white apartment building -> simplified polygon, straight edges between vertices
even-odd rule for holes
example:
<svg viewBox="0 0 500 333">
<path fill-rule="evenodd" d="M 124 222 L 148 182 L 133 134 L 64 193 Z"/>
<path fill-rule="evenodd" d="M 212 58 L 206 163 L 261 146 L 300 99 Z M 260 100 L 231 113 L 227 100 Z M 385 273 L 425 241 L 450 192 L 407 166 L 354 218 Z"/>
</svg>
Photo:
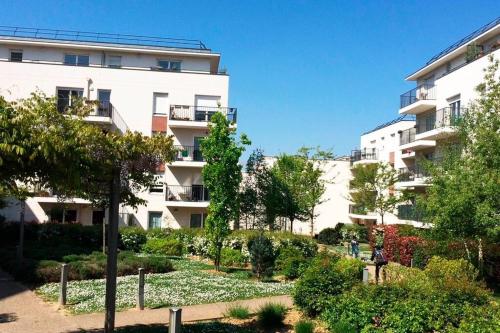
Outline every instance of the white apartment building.
<svg viewBox="0 0 500 333">
<path fill-rule="evenodd" d="M 401 134 L 415 127 L 415 117 L 409 116 L 401 116 L 391 121 L 378 126 L 372 130 L 361 134 L 360 149 L 356 149 L 351 152 L 351 172 L 355 172 L 354 166 L 362 164 L 363 165 L 375 163 L 387 163 L 397 170 L 405 166 L 405 160 L 409 156 L 400 149 L 400 138 Z M 349 206 L 349 217 L 352 223 L 368 225 L 367 224 L 381 223 L 381 216 L 374 212 L 367 212 L 351 203 Z M 397 212 L 384 215 L 384 223 L 388 224 L 403 223 L 407 223 L 407 221 L 399 219 Z"/>
<path fill-rule="evenodd" d="M 416 192 L 424 193 L 427 186 L 425 170 L 418 164 L 422 159 L 439 161 L 442 154 L 443 139 L 453 139 L 455 121 L 468 111 L 468 105 L 477 98 L 476 86 L 483 81 L 485 68 L 490 64 L 487 55 L 493 55 L 495 59 L 500 59 L 500 17 L 479 29 L 450 46 L 430 59 L 424 66 L 408 76 L 406 80 L 416 82 L 416 87 L 400 96 L 400 106 L 399 115 L 416 115 L 416 127 L 402 131 L 399 149 L 402 155 L 404 164 L 400 169 L 402 180 L 396 187 L 410 189 Z M 413 205 L 409 205 L 400 209 L 400 214 L 409 219 L 418 219 L 418 213 Z"/>
<path fill-rule="evenodd" d="M 136 211 L 128 207 L 120 207 L 122 224 L 139 225 L 146 229 L 157 227 L 201 227 L 205 218 L 209 195 L 204 187 L 201 172 L 204 162 L 199 149 L 200 139 L 208 135 L 208 121 L 215 112 L 222 111 L 235 125 L 237 109 L 228 107 L 229 76 L 219 68 L 221 55 L 207 48 L 201 41 L 191 40 L 39 29 L 0 27 L 0 94 L 9 101 L 29 97 L 32 92 L 39 91 L 58 98 L 58 106 L 62 112 L 77 96 L 100 101 L 100 105 L 87 120 L 107 128 L 122 131 L 129 129 L 146 135 L 161 134 L 173 135 L 174 143 L 178 151 L 174 162 L 158 171 L 158 185 L 140 194 L 149 203 Z M 77 198 L 63 202 L 49 192 L 41 192 L 27 201 L 26 220 L 40 222 L 57 221 L 76 222 L 84 224 L 101 224 L 107 213 L 101 208 L 91 206 L 87 201 Z M 10 206 L 0 212 L 9 220 L 19 220 L 18 202 L 11 201 Z"/>
</svg>

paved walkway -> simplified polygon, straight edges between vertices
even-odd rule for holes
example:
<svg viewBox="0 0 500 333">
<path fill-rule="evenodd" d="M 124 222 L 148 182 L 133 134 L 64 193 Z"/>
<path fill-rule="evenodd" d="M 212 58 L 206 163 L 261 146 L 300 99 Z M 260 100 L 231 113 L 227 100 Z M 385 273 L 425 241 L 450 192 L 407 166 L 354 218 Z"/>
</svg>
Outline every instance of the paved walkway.
<svg viewBox="0 0 500 333">
<path fill-rule="evenodd" d="M 104 314 L 67 315 L 57 309 L 56 305 L 43 302 L 33 292 L 22 285 L 14 281 L 5 273 L 0 270 L 0 332 L 5 333 L 56 333 L 79 332 L 83 330 L 92 330 L 96 332 L 103 327 L 104 319 Z M 182 308 L 182 321 L 195 321 L 222 318 L 228 307 L 233 304 L 239 304 L 247 306 L 253 311 L 266 302 L 278 302 L 290 307 L 294 304 L 290 296 L 276 296 L 271 297 L 233 302 L 187 306 Z M 147 309 L 142 311 L 133 309 L 116 313 L 116 327 L 144 324 L 145 325 L 164 324 L 168 322 L 169 308 Z"/>
</svg>

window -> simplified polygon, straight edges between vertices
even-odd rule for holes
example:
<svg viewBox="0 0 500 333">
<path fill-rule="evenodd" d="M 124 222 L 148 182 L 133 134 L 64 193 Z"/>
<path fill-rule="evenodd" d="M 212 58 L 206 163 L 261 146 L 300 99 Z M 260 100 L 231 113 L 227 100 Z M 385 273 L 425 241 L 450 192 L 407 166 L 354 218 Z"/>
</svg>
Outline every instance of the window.
<svg viewBox="0 0 500 333">
<path fill-rule="evenodd" d="M 162 212 L 149 212 L 148 221 L 148 229 L 159 228 L 161 228 L 162 216 Z"/>
<path fill-rule="evenodd" d="M 89 66 L 89 55 L 82 55 L 66 54 L 64 58 L 64 63 L 65 65 L 82 66 Z"/>
<path fill-rule="evenodd" d="M 158 114 L 165 115 L 167 114 L 170 107 L 169 101 L 167 93 L 154 93 L 153 96 L 154 100 L 153 105 L 154 110 L 153 111 L 154 114 Z"/>
<path fill-rule="evenodd" d="M 202 226 L 202 214 L 191 214 L 190 223 L 190 228 L 201 228 Z"/>
<path fill-rule="evenodd" d="M 149 192 L 152 193 L 163 193 L 164 189 L 163 174 L 155 175 L 155 180 L 154 185 L 150 187 Z"/>
<path fill-rule="evenodd" d="M 23 51 L 21 50 L 11 50 L 10 53 L 10 61 L 15 62 L 22 62 L 23 58 Z"/>
<path fill-rule="evenodd" d="M 160 60 L 158 60 L 158 61 L 158 67 L 163 70 L 178 71 L 182 70 L 181 69 L 181 61 Z"/>
<path fill-rule="evenodd" d="M 122 57 L 120 56 L 108 56 L 108 67 L 116 68 L 120 68 L 121 66 L 121 61 Z"/>
<path fill-rule="evenodd" d="M 65 112 L 67 108 L 72 106 L 76 100 L 83 97 L 83 89 L 79 88 L 60 88 L 58 89 L 57 90 L 57 103 L 58 111 L 62 113 L 64 113 Z"/>
</svg>

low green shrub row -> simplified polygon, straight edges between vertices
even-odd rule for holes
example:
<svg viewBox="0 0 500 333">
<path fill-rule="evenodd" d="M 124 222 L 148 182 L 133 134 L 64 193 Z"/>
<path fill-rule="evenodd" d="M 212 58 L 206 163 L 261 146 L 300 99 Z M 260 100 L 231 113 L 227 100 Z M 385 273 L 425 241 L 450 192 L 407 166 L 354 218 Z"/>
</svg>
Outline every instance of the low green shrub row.
<svg viewBox="0 0 500 333">
<path fill-rule="evenodd" d="M 339 223 L 333 228 L 326 228 L 321 231 L 318 235 L 318 243 L 328 245 L 336 245 L 342 242 L 349 242 L 355 237 L 360 242 L 368 242 L 368 230 L 365 226 L 356 224 L 347 224 Z"/>
</svg>

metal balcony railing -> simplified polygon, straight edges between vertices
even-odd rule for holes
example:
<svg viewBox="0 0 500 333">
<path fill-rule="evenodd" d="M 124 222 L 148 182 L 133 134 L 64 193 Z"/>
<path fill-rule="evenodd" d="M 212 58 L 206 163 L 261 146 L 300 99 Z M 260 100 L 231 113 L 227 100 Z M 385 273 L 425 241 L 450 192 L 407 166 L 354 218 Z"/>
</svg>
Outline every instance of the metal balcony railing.
<svg viewBox="0 0 500 333">
<path fill-rule="evenodd" d="M 191 121 L 208 122 L 211 118 L 216 112 L 220 112 L 224 114 L 231 123 L 236 123 L 237 119 L 237 108 L 223 107 L 194 106 L 182 105 L 170 105 L 170 120 L 178 120 Z"/>
<path fill-rule="evenodd" d="M 435 100 L 436 96 L 435 91 L 435 86 L 432 84 L 423 84 L 405 93 L 400 96 L 400 108 L 403 108 L 416 102 L 422 100 Z"/>
<path fill-rule="evenodd" d="M 415 133 L 419 134 L 427 132 L 433 130 L 437 128 L 457 126 L 459 122 L 462 117 L 468 110 L 467 108 L 460 108 L 446 107 L 421 117 L 417 117 L 416 124 L 417 132 Z"/>
<path fill-rule="evenodd" d="M 174 148 L 176 151 L 175 157 L 175 161 L 193 161 L 202 162 L 204 161 L 200 148 L 198 147 L 193 146 L 175 145 Z"/>
<path fill-rule="evenodd" d="M 364 160 L 377 160 L 377 152 L 375 148 L 370 149 L 356 150 L 351 151 L 351 162 L 354 162 Z"/>
<path fill-rule="evenodd" d="M 203 185 L 199 185 L 183 186 L 177 185 L 171 186 L 167 185 L 166 190 L 166 201 L 181 201 L 198 202 L 209 201 L 209 194 L 207 189 Z"/>
<path fill-rule="evenodd" d="M 418 221 L 422 222 L 423 220 L 424 215 L 423 211 L 419 210 L 415 205 L 411 204 L 406 204 L 408 205 L 401 205 L 397 207 L 398 211 L 397 215 L 399 219 L 404 220 Z"/>
<path fill-rule="evenodd" d="M 408 167 L 399 169 L 399 180 L 403 182 L 412 181 L 428 176 L 428 172 L 423 167 L 419 165 Z"/>
<path fill-rule="evenodd" d="M 401 131 L 399 134 L 400 134 L 400 145 L 404 145 L 415 141 L 416 129 L 417 128 L 412 128 Z"/>
</svg>

